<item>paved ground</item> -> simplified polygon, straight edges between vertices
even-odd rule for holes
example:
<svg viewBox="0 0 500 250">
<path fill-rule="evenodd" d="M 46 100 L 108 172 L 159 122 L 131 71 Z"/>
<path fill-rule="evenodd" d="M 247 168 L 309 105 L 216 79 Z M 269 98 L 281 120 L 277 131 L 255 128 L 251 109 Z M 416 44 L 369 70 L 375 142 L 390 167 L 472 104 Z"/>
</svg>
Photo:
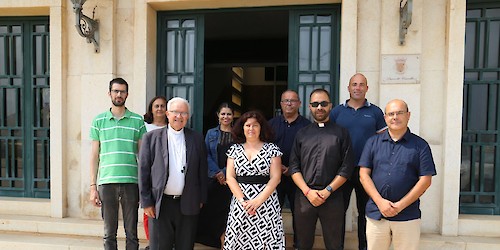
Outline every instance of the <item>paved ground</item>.
<svg viewBox="0 0 500 250">
<path fill-rule="evenodd" d="M 218 248 L 214 248 L 202 245 L 203 244 L 196 244 L 194 248 L 196 250 L 215 250 Z M 143 250 L 145 249 L 141 247 L 139 250 Z"/>
</svg>

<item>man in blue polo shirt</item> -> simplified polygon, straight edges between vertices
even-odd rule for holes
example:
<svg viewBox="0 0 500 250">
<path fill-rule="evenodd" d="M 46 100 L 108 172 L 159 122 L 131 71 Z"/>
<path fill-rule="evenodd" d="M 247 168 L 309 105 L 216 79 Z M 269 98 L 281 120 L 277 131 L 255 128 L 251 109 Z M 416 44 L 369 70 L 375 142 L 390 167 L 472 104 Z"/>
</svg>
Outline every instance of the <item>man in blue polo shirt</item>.
<svg viewBox="0 0 500 250">
<path fill-rule="evenodd" d="M 395 99 L 389 102 L 386 107 L 384 116 L 388 127 L 386 132 L 371 137 L 366 143 L 359 162 L 360 168 L 360 181 L 370 198 L 366 206 L 367 226 L 366 230 L 368 249 L 384 250 L 389 248 L 392 242 L 395 250 L 401 249 L 408 250 L 419 250 L 421 215 L 419 198 L 431 184 L 432 176 L 437 175 L 430 147 L 424 139 L 410 132 L 407 126 L 410 116 L 407 104 L 403 101 Z"/>
<path fill-rule="evenodd" d="M 350 78 L 348 89 L 351 98 L 336 107 L 330 112 L 330 119 L 334 122 L 348 130 L 351 138 L 355 159 L 356 167 L 351 177 L 342 187 L 344 202 L 344 210 L 347 211 L 350 201 L 352 190 L 355 189 L 356 195 L 356 202 L 358 210 L 358 234 L 359 250 L 366 250 L 366 228 L 365 207 L 368 200 L 368 197 L 359 180 L 359 169 L 357 165 L 366 141 L 372 136 L 382 131 L 386 128 L 382 110 L 377 106 L 369 102 L 366 98 L 366 94 L 368 90 L 368 85 L 366 77 L 362 73 L 357 73 Z M 345 230 L 343 230 L 343 240 L 345 235 Z M 345 215 L 344 217 L 344 227 L 345 225 Z"/>
</svg>

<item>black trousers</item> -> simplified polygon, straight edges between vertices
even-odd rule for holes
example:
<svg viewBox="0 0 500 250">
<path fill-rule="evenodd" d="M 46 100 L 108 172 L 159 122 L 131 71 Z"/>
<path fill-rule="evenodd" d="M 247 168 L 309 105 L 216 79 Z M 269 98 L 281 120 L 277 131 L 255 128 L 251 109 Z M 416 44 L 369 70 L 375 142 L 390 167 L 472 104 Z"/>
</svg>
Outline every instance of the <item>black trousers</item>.
<svg viewBox="0 0 500 250">
<path fill-rule="evenodd" d="M 180 199 L 173 199 L 163 194 L 159 217 L 155 218 L 149 218 L 150 246 L 150 250 L 164 250 L 168 249 L 183 250 L 190 250 L 194 249 L 197 225 L 198 215 L 182 215 L 180 207 Z"/>
<path fill-rule="evenodd" d="M 325 246 L 327 250 L 342 250 L 342 231 L 344 228 L 343 223 L 345 215 L 343 200 L 343 193 L 339 190 L 332 193 L 328 199 L 321 205 L 315 208 L 301 192 L 296 193 L 294 216 L 296 225 L 297 247 L 300 250 L 311 250 L 314 243 L 316 224 L 318 217 L 322 226 L 322 230 Z"/>
<path fill-rule="evenodd" d="M 344 199 L 344 208 L 346 212 L 348 208 L 350 201 L 351 194 L 353 189 L 355 190 L 356 203 L 358 211 L 358 219 L 357 223 L 358 227 L 358 243 L 359 241 L 358 250 L 367 250 L 366 229 L 366 219 L 365 214 L 366 204 L 368 201 L 369 197 L 366 193 L 359 179 L 359 168 L 356 168 L 351 178 L 347 180 L 347 182 L 342 185 L 341 189 L 343 193 Z M 345 215 L 344 218 L 344 227 L 342 239 L 342 242 L 344 242 L 345 234 Z"/>
<path fill-rule="evenodd" d="M 295 195 L 297 188 L 297 187 L 291 178 L 292 177 L 282 175 L 280 184 L 277 186 L 277 190 L 279 202 L 282 208 L 285 202 L 285 198 L 287 198 L 289 202 L 291 213 L 292 211 L 292 223 L 293 233 L 294 231 L 293 237 L 294 247 L 296 247 L 296 240 L 294 212 L 295 204 Z"/>
</svg>

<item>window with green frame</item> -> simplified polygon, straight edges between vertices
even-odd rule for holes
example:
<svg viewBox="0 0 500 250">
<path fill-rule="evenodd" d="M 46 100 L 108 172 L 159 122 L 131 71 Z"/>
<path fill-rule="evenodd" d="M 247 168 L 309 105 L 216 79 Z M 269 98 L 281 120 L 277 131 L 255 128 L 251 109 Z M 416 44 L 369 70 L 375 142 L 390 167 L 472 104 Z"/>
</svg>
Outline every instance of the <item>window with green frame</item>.
<svg viewBox="0 0 500 250">
<path fill-rule="evenodd" d="M 500 215 L 500 209 L 500 68 L 500 50 L 500 3 L 491 1 L 467 1 L 466 23 L 464 92 L 462 134 L 462 145 L 460 185 L 460 213 L 469 214 L 483 214 Z"/>
<path fill-rule="evenodd" d="M 303 102 L 299 112 L 307 117 L 311 116 L 308 107 L 309 99 L 309 95 L 314 89 L 319 88 L 325 89 L 330 92 L 330 96 L 332 100 L 338 97 L 338 84 L 340 65 L 339 61 L 340 13 L 340 5 L 330 5 L 320 10 L 315 6 L 310 9 L 306 8 L 291 11 L 290 15 L 289 62 L 289 87 L 297 90 L 299 96 Z"/>
<path fill-rule="evenodd" d="M 50 117 L 49 54 L 49 17 L 15 17 L 13 18 L 0 18 L 0 100 L 1 104 L 0 113 L 0 195 L 5 196 L 50 198 L 50 163 L 49 159 L 50 139 L 50 130 L 49 121 Z"/>
<path fill-rule="evenodd" d="M 203 44 L 203 17 L 200 15 L 169 15 L 169 13 L 162 12 L 158 14 L 158 44 L 159 58 L 157 72 L 158 72 L 157 91 L 159 95 L 164 95 L 168 100 L 173 97 L 182 97 L 189 101 L 193 114 L 195 108 L 198 110 L 203 110 Z M 203 117 L 197 114 L 193 119 L 189 119 L 188 126 L 200 131 L 202 130 Z"/>
</svg>

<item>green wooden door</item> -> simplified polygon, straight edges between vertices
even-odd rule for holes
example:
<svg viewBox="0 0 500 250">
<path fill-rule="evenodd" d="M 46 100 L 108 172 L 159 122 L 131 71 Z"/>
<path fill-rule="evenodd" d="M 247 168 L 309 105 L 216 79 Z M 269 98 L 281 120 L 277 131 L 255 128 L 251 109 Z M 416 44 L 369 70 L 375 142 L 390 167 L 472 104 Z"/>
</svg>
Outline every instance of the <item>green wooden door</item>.
<svg viewBox="0 0 500 250">
<path fill-rule="evenodd" d="M 302 101 L 302 106 L 299 112 L 310 119 L 310 112 L 308 108 L 309 96 L 312 91 L 317 88 L 322 88 L 329 91 L 333 102 L 338 96 L 339 61 L 340 6 L 330 6 L 319 9 L 314 5 L 310 9 L 304 8 L 290 11 L 289 28 L 289 88 L 297 90 Z"/>
<path fill-rule="evenodd" d="M 188 100 L 190 104 L 192 116 L 188 125 L 201 133 L 203 126 L 203 78 L 204 56 L 203 57 L 204 45 L 203 25 L 204 20 L 202 15 L 177 15 L 166 12 L 158 13 L 158 48 L 159 56 L 157 73 L 158 71 L 157 93 L 166 96 L 168 100 L 173 97 L 182 97 Z"/>
<path fill-rule="evenodd" d="M 0 18 L 0 172 L 0 195 L 7 196 L 48 198 L 50 194 L 50 164 L 49 160 L 50 138 L 49 116 L 50 112 L 49 59 L 49 22 L 48 17 L 26 17 L 22 18 Z"/>
<path fill-rule="evenodd" d="M 491 3 L 479 3 L 485 1 L 468 1 L 466 17 L 465 65 L 462 146 L 460 192 L 460 213 L 473 214 L 487 214 L 496 215 L 500 214 L 500 63 L 500 3 L 489 1 Z"/>
</svg>

